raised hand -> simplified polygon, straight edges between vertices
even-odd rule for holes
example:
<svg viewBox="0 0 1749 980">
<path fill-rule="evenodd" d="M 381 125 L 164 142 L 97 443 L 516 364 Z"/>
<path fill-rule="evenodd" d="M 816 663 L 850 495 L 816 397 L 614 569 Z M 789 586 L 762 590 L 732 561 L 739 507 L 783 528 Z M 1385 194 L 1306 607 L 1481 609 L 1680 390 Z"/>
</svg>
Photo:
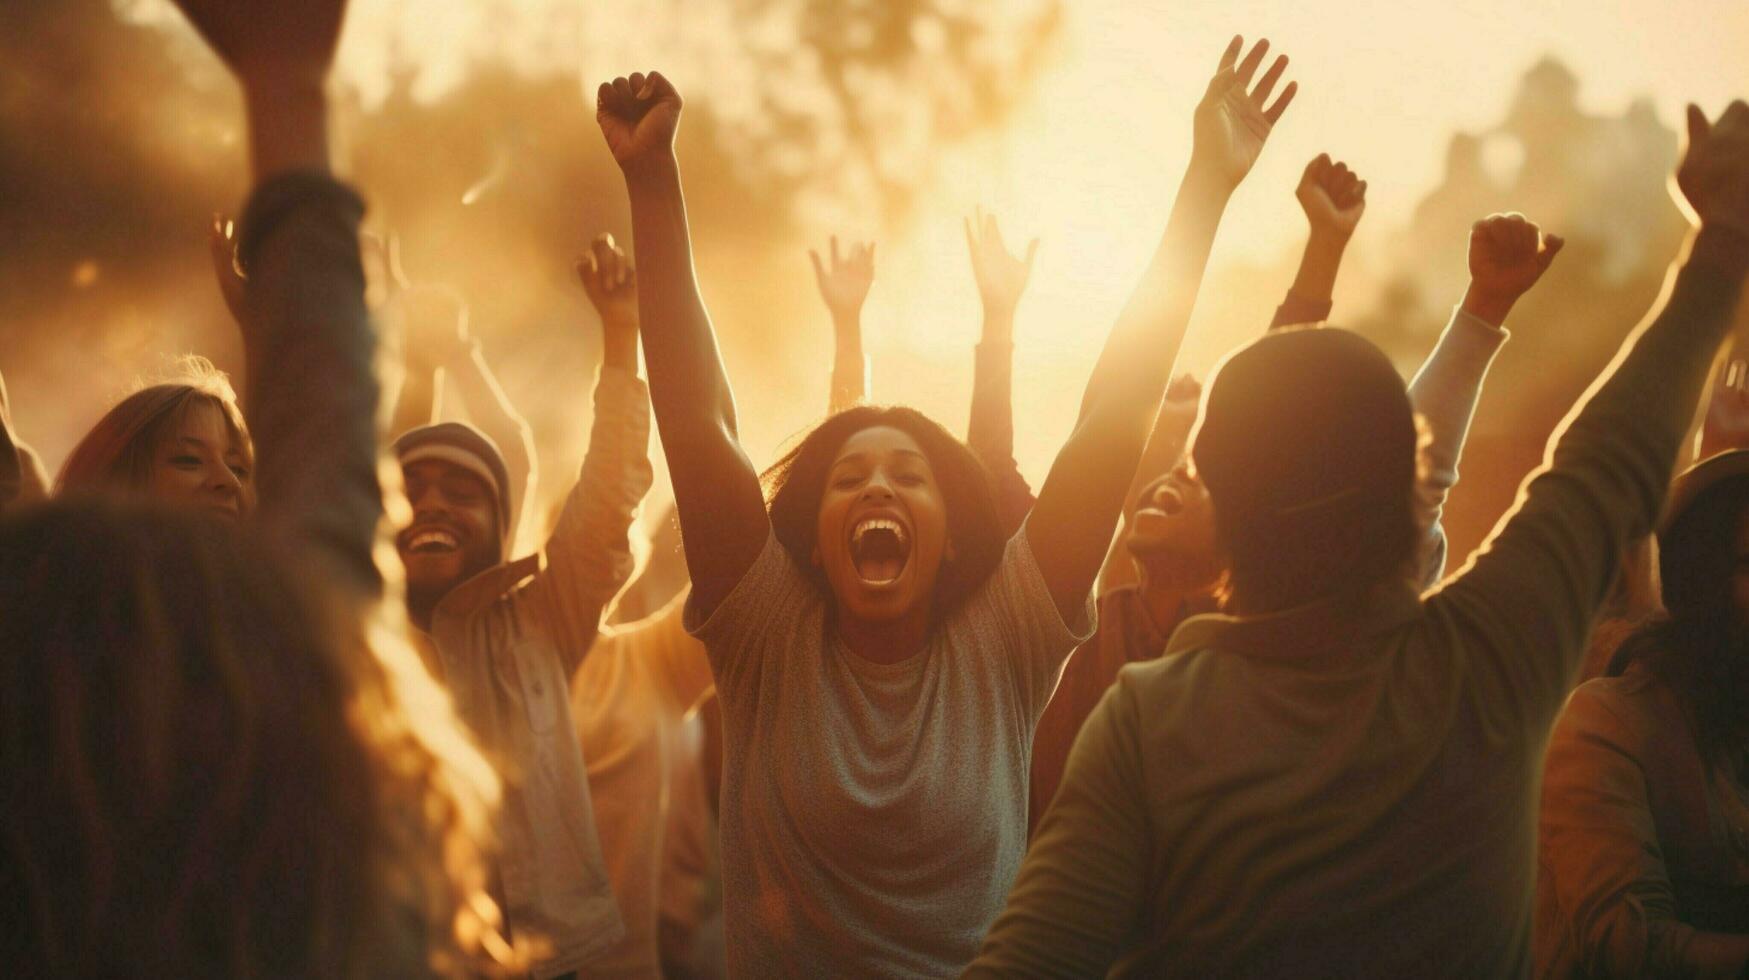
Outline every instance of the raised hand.
<svg viewBox="0 0 1749 980">
<path fill-rule="evenodd" d="M 322 86 L 334 56 L 347 0 L 174 0 L 202 37 L 246 88 Z"/>
<path fill-rule="evenodd" d="M 598 89 L 597 120 L 612 154 L 623 171 L 629 174 L 652 164 L 673 160 L 673 145 L 683 104 L 681 96 L 671 83 L 658 71 L 647 74 L 636 73 L 602 84 Z"/>
<path fill-rule="evenodd" d="M 988 324 L 993 319 L 1010 320 L 1028 281 L 1039 242 L 1036 238 L 1029 243 L 1024 259 L 1018 258 L 1006 248 L 995 217 L 984 213 L 979 208 L 972 217 L 964 220 L 964 227 L 974 275 Z"/>
<path fill-rule="evenodd" d="M 1464 310 L 1494 325 L 1501 324 L 1514 303 L 1538 281 L 1564 245 L 1564 240 L 1554 235 L 1546 235 L 1523 215 L 1514 212 L 1487 216 L 1473 225 L 1469 248 L 1470 285 L 1463 302 Z"/>
<path fill-rule="evenodd" d="M 603 232 L 596 237 L 589 251 L 576 264 L 576 272 L 587 296 L 601 318 L 603 334 L 605 364 L 636 371 L 639 323 L 638 294 L 636 276 L 632 261 L 618 245 L 610 233 Z"/>
<path fill-rule="evenodd" d="M 223 215 L 215 213 L 209 231 L 209 253 L 218 285 L 226 306 L 234 321 L 239 325 L 243 324 L 246 280 L 236 260 L 235 224 Z"/>
<path fill-rule="evenodd" d="M 1346 240 L 1351 237 L 1365 211 L 1366 181 L 1362 180 L 1342 162 L 1333 162 L 1329 156 L 1322 153 L 1309 162 L 1296 189 L 1295 194 L 1310 224 L 1314 235 L 1325 234 Z"/>
<path fill-rule="evenodd" d="M 1264 107 L 1289 62 L 1285 56 L 1278 57 L 1253 87 L 1251 83 L 1269 47 L 1268 40 L 1260 40 L 1240 62 L 1243 38 L 1235 36 L 1228 46 L 1194 115 L 1192 166 L 1215 177 L 1228 187 L 1237 186 L 1255 163 L 1271 131 L 1297 92 L 1297 82 L 1290 82 L 1272 106 Z"/>
<path fill-rule="evenodd" d="M 841 256 L 836 235 L 829 239 L 829 264 L 823 263 L 817 250 L 810 249 L 809 254 L 819 290 L 836 326 L 842 329 L 856 328 L 859 324 L 860 312 L 874 279 L 875 243 L 853 243 L 846 255 Z"/>
<path fill-rule="evenodd" d="M 1709 123 L 1705 115 L 1697 106 L 1690 104 L 1687 110 L 1687 146 L 1676 174 L 1676 181 L 1681 193 L 1679 201 L 1696 224 L 1728 227 L 1749 238 L 1749 103 L 1738 100 L 1731 103 L 1715 123 Z"/>
</svg>

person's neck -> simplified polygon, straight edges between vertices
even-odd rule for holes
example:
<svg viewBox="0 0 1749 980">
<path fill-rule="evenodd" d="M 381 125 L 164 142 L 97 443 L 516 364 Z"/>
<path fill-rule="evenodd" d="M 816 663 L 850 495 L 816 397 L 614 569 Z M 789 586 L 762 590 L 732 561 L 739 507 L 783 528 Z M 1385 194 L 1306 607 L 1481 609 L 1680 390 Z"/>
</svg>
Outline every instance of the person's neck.
<svg viewBox="0 0 1749 980">
<path fill-rule="evenodd" d="M 1150 568 L 1146 562 L 1137 561 L 1137 568 L 1139 593 L 1149 617 L 1157 629 L 1168 632 L 1173 628 L 1180 611 L 1186 603 L 1211 596 L 1213 592 L 1213 586 L 1189 586 L 1171 576 Z"/>
<path fill-rule="evenodd" d="M 409 620 L 417 629 L 426 634 L 430 634 L 432 621 L 438 599 L 427 599 L 409 594 L 407 598 L 406 607 Z"/>
<path fill-rule="evenodd" d="M 840 639 L 851 652 L 868 661 L 880 664 L 895 664 L 910 658 L 923 650 L 929 636 L 930 618 L 928 608 L 922 608 L 895 619 L 880 621 L 868 621 L 845 615 L 841 609 L 836 617 L 836 630 Z"/>
</svg>

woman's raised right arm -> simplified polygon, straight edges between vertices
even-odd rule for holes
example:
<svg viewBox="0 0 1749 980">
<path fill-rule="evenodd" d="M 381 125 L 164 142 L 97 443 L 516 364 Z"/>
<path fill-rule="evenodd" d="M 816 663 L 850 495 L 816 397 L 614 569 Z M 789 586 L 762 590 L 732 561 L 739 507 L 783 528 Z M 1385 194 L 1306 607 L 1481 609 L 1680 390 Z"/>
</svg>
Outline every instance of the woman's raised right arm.
<svg viewBox="0 0 1749 980">
<path fill-rule="evenodd" d="M 639 273 L 639 313 L 652 406 L 671 475 L 697 611 L 708 616 L 759 557 L 770 528 L 758 474 L 738 442 L 733 397 L 695 276 L 678 165 L 673 143 L 683 103 L 678 91 L 660 73 L 617 78 L 599 87 L 597 118 L 612 153 L 624 173 L 631 207 L 635 260 Z"/>
</svg>

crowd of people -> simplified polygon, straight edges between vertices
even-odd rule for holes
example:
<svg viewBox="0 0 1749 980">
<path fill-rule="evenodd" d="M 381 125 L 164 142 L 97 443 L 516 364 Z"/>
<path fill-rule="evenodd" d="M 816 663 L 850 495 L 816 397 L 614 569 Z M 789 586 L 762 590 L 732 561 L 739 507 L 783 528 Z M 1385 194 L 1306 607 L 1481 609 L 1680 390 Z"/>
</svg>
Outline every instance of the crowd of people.
<svg viewBox="0 0 1749 980">
<path fill-rule="evenodd" d="M 860 314 L 876 272 L 873 243 L 830 244 L 812 263 L 836 342 L 826 417 L 764 469 L 738 443 L 735 401 L 695 275 L 675 137 L 684 102 L 661 72 L 634 73 L 599 86 L 597 118 L 630 200 L 632 251 L 601 233 L 575 267 L 604 337 L 586 457 L 557 514 L 540 520 L 536 444 L 449 291 L 406 281 L 393 242 L 360 235 L 365 200 L 332 174 L 325 89 L 345 1 L 176 0 L 244 90 L 254 187 L 239 219 L 211 226 L 215 276 L 246 347 L 245 397 L 200 356 L 113 406 L 50 477 L 0 395 L 0 883 L 15 905 L 0 953 L 17 976 L 1166 976 L 1749 977 L 1749 149 L 1749 103 L 1690 116 L 1673 190 L 1693 226 L 1661 298 L 1569 416 L 1488 542 L 1452 573 L 1440 516 L 1513 307 L 1555 263 L 1564 241 L 1519 213 L 1479 216 L 1468 241 L 1469 283 L 1426 361 L 1407 383 L 1372 342 L 1326 322 L 1344 251 L 1366 209 L 1366 180 L 1325 153 L 1308 162 L 1294 194 L 1310 228 L 1299 270 L 1267 329 L 1200 382 L 1173 370 L 1226 207 L 1299 92 L 1266 40 L 1227 46 L 1188 125 L 1192 151 L 1156 251 L 1104 342 L 1071 433 L 1036 491 L 1013 460 L 1012 329 L 1037 249 L 1011 250 L 992 215 L 965 221 L 983 315 L 966 439 L 915 409 L 870 404 Z M 651 420 L 671 477 L 685 574 L 638 576 L 629 532 L 652 481 Z M 441 397 L 452 380 L 471 422 Z"/>
</svg>

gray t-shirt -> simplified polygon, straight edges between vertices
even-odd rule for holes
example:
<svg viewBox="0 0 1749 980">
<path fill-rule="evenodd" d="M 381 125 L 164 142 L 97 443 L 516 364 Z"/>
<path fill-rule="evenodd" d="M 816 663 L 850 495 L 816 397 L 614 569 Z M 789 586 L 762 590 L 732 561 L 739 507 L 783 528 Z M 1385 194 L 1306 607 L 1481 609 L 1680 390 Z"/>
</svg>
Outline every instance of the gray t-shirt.
<svg viewBox="0 0 1749 980">
<path fill-rule="evenodd" d="M 933 631 L 924 650 L 899 664 L 875 664 L 847 650 L 831 628 L 825 598 L 773 536 L 735 589 L 702 625 L 689 605 L 686 624 L 707 647 L 720 698 L 724 730 L 721 834 L 729 972 L 742 976 L 949 976 L 966 966 L 1004 902 L 1026 848 L 1027 781 L 1033 732 L 1068 654 L 1093 631 L 1091 602 L 1074 631 L 1063 623 L 1040 575 L 1023 527 L 1010 541 L 997 571 L 963 606 Z"/>
</svg>

